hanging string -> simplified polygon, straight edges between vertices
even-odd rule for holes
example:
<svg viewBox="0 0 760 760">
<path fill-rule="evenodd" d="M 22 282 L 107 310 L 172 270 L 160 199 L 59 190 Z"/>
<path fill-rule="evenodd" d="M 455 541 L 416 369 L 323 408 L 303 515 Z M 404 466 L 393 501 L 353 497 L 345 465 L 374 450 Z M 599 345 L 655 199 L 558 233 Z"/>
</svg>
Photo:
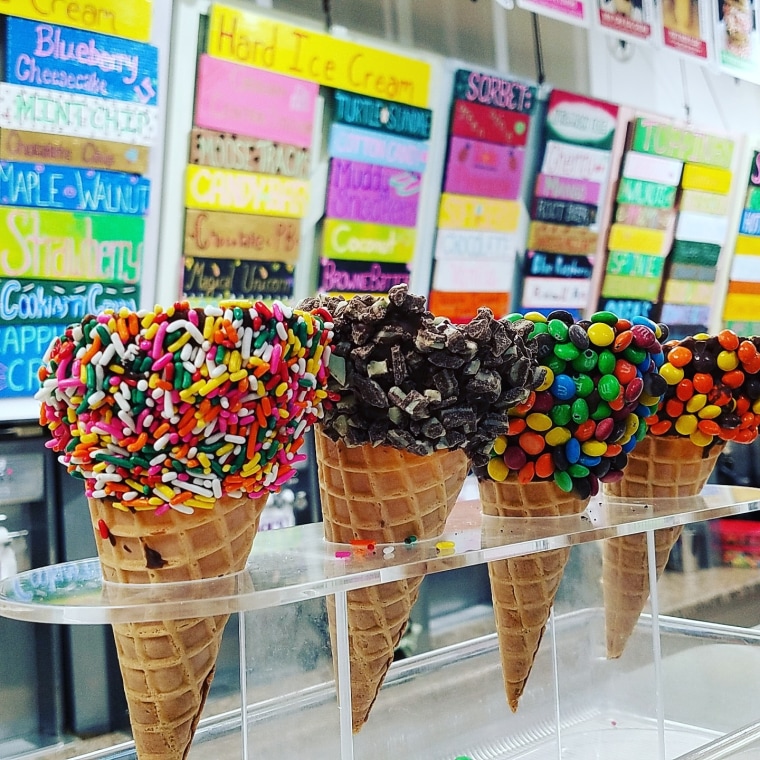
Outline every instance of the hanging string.
<svg viewBox="0 0 760 760">
<path fill-rule="evenodd" d="M 322 0 L 322 4 L 323 12 L 325 16 L 325 21 L 328 32 L 332 27 L 331 4 L 331 0 Z"/>
<path fill-rule="evenodd" d="M 534 46 L 534 50 L 536 70 L 536 78 L 539 85 L 543 84 L 545 80 L 545 76 L 544 61 L 540 28 L 538 16 L 534 13 L 531 13 L 533 29 Z"/>
</svg>

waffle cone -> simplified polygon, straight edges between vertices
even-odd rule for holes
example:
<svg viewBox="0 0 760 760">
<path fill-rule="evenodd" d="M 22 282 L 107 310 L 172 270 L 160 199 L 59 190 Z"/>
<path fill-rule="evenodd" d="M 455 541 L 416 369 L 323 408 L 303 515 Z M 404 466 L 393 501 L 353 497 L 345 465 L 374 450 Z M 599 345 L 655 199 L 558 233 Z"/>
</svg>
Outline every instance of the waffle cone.
<svg viewBox="0 0 760 760">
<path fill-rule="evenodd" d="M 399 543 L 413 535 L 420 540 L 433 538 L 441 534 L 466 478 L 468 463 L 462 451 L 441 451 L 423 457 L 389 447 L 368 445 L 352 448 L 333 441 L 317 429 L 315 437 L 325 537 L 328 541 L 344 543 L 357 539 L 386 543 Z M 354 732 L 359 731 L 366 721 L 394 657 L 394 653 L 407 626 L 423 576 L 378 585 L 348 592 L 348 620 L 352 705 L 352 725 Z M 328 598 L 328 613 L 334 652 L 335 622 L 334 597 Z"/>
<path fill-rule="evenodd" d="M 568 547 L 490 562 L 488 567 L 506 696 L 511 710 L 515 713 L 532 668 L 570 552 Z M 536 482 L 521 484 L 511 478 L 503 482 L 484 480 L 478 482 L 483 513 L 490 516 L 516 518 L 555 517 L 581 514 L 589 500 L 582 500 L 563 492 L 552 482 Z"/>
<path fill-rule="evenodd" d="M 605 493 L 618 497 L 644 499 L 685 497 L 698 495 L 709 478 L 725 445 L 722 441 L 707 449 L 694 445 L 688 438 L 647 435 L 628 455 L 628 462 L 622 481 L 605 484 Z M 621 656 L 649 597 L 650 588 L 649 581 L 647 540 L 645 532 L 608 539 L 603 542 L 603 581 L 607 656 L 614 659 Z M 659 579 L 668 561 L 672 548 L 682 533 L 682 525 L 654 530 L 656 575 Z"/>
<path fill-rule="evenodd" d="M 186 758 L 212 681 L 224 627 L 229 615 L 112 625 L 128 705 L 131 726 L 139 760 L 182 760 Z M 219 500 L 213 509 L 196 511 L 189 516 L 171 510 L 157 517 L 152 511 L 122 511 L 106 500 L 88 499 L 103 576 L 108 581 L 130 584 L 191 581 L 232 575 L 244 569 L 266 500 L 226 497 Z M 107 526 L 108 538 L 102 538 L 101 525 Z"/>
</svg>

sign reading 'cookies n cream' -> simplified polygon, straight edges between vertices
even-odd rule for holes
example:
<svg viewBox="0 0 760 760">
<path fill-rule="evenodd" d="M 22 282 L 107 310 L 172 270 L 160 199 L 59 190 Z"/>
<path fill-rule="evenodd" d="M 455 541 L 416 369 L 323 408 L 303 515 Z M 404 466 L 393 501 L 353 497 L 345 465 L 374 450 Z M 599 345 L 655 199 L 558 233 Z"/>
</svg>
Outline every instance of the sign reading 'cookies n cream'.
<svg viewBox="0 0 760 760">
<path fill-rule="evenodd" d="M 65 136 L 52 135 L 8 129 L 0 129 L 0 159 L 12 161 L 32 162 L 45 164 L 74 166 L 125 172 L 133 174 L 144 174 L 148 171 L 149 149 L 144 146 Z"/>
<path fill-rule="evenodd" d="M 209 53 L 215 57 L 309 81 L 333 88 L 423 107 L 427 105 L 430 74 L 430 65 L 422 61 L 375 49 L 333 36 L 292 25 L 252 11 L 242 11 L 215 3 L 211 8 L 207 37 Z"/>
<path fill-rule="evenodd" d="M 115 37 L 11 17 L 7 21 L 7 43 L 5 52 L 6 78 L 11 83 L 33 86 L 135 102 L 145 105 L 158 105 L 158 52 L 156 47 Z"/>
<path fill-rule="evenodd" d="M 238 134 L 225 133 L 196 128 L 192 130 L 190 144 L 190 163 L 218 168 L 280 175 L 300 179 L 307 179 L 310 173 L 310 150 L 306 148 Z"/>
<path fill-rule="evenodd" d="M 416 237 L 415 228 L 408 227 L 392 226 L 334 219 L 325 219 L 322 234 L 322 251 L 325 257 L 333 259 L 347 259 L 361 261 L 380 261 L 396 263 L 407 263 L 413 259 Z"/>
<path fill-rule="evenodd" d="M 58 0 L 0 0 L 0 14 L 53 23 L 85 30 L 137 40 L 146 41 L 150 40 L 152 16 L 152 0 L 93 0 L 62 2 Z"/>
<path fill-rule="evenodd" d="M 0 83 L 0 128 L 24 130 L 54 134 L 63 134 L 79 137 L 101 139 L 140 145 L 152 145 L 156 139 L 157 119 L 157 107 L 46 89 L 5 83 Z"/>
<path fill-rule="evenodd" d="M 194 122 L 196 126 L 218 131 L 253 136 L 304 147 L 310 147 L 318 88 L 316 84 L 270 72 L 228 62 L 204 54 L 199 57 Z"/>
<path fill-rule="evenodd" d="M 191 208 L 290 217 L 303 217 L 308 207 L 309 193 L 309 183 L 303 180 L 189 165 L 186 171 L 186 207 Z"/>
<path fill-rule="evenodd" d="M 0 321 L 12 321 L 27 324 L 35 324 L 56 322 L 67 323 L 82 319 L 86 314 L 97 314 L 108 308 L 118 311 L 123 307 L 133 311 L 138 309 L 139 286 L 119 283 L 106 284 L 97 282 L 83 283 L 49 280 L 22 280 L 10 278 L 0 278 Z"/>
<path fill-rule="evenodd" d="M 217 258 L 253 259 L 269 261 L 278 260 L 295 263 L 299 255 L 300 237 L 300 222 L 295 219 L 232 213 L 203 211 L 188 209 L 186 213 L 183 251 L 186 256 L 199 256 Z"/>
<path fill-rule="evenodd" d="M 44 279 L 121 282 L 128 284 L 139 283 L 144 243 L 145 220 L 141 217 L 117 215 L 0 207 L 0 269 L 6 277 L 29 279 Z"/>
</svg>

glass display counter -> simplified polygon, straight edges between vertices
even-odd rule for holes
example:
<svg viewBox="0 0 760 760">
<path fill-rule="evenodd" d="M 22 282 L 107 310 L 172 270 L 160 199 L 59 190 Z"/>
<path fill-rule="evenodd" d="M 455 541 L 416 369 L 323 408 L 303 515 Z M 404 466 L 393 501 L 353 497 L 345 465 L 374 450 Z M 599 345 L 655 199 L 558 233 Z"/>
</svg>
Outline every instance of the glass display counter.
<svg viewBox="0 0 760 760">
<path fill-rule="evenodd" d="M 760 631 L 659 616 L 653 567 L 650 573 L 651 600 L 620 660 L 606 660 L 599 541 L 616 536 L 647 532 L 652 547 L 654 529 L 760 511 L 760 489 L 708 485 L 699 497 L 642 502 L 623 499 L 593 500 L 583 515 L 563 518 L 513 519 L 482 517 L 477 499 L 457 503 L 443 536 L 431 541 L 366 548 L 326 543 L 319 523 L 258 534 L 246 570 L 233 577 L 179 584 L 125 586 L 102 582 L 96 559 L 32 570 L 0 582 L 0 615 L 33 622 L 84 624 L 172 619 L 240 612 L 240 701 L 228 711 L 202 720 L 189 758 L 375 760 L 405 758 L 420 760 L 712 760 L 754 757 L 752 748 L 760 747 Z M 351 733 L 350 698 L 346 595 L 351 589 L 423 574 L 437 573 L 514 556 L 573 545 L 582 570 L 564 574 L 567 590 L 548 626 L 517 714 L 512 714 L 505 700 L 496 635 L 481 636 L 394 663 L 367 723 L 357 735 Z M 338 622 L 335 680 L 324 600 L 335 594 Z M 129 744 L 86 755 L 89 760 L 133 757 Z"/>
</svg>

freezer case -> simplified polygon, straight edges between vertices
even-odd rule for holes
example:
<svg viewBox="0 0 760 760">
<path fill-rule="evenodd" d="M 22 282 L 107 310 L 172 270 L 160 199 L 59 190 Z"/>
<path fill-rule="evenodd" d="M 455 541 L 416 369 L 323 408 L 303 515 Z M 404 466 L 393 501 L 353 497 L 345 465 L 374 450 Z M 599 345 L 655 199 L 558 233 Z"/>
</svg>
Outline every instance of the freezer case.
<svg viewBox="0 0 760 760">
<path fill-rule="evenodd" d="M 20 575 L 0 583 L 0 614 L 23 620 L 75 624 L 107 623 L 239 612 L 239 695 L 203 719 L 188 758 L 308 760 L 518 760 L 715 760 L 760 757 L 751 753 L 760 744 L 760 631 L 659 616 L 655 577 L 651 575 L 650 613 L 643 614 L 620 659 L 606 659 L 601 580 L 601 540 L 643 531 L 652 547 L 654 529 L 760 510 L 760 490 L 710 485 L 700 497 L 641 503 L 625 500 L 593 502 L 583 516 L 525 521 L 483 517 L 477 502 L 458 503 L 440 540 L 368 550 L 326 543 L 317 524 L 259 534 L 246 570 L 234 577 L 189 583 L 126 587 L 102 582 L 97 560 L 70 563 Z M 573 556 L 518 711 L 513 714 L 506 703 L 496 636 L 481 636 L 395 662 L 367 722 L 357 735 L 351 732 L 350 703 L 348 639 L 344 624 L 347 594 L 351 589 L 424 574 L 435 574 L 569 545 Z M 324 604 L 330 594 L 335 598 L 338 622 L 333 659 Z M 86 755 L 87 760 L 135 757 L 130 744 Z"/>
</svg>

